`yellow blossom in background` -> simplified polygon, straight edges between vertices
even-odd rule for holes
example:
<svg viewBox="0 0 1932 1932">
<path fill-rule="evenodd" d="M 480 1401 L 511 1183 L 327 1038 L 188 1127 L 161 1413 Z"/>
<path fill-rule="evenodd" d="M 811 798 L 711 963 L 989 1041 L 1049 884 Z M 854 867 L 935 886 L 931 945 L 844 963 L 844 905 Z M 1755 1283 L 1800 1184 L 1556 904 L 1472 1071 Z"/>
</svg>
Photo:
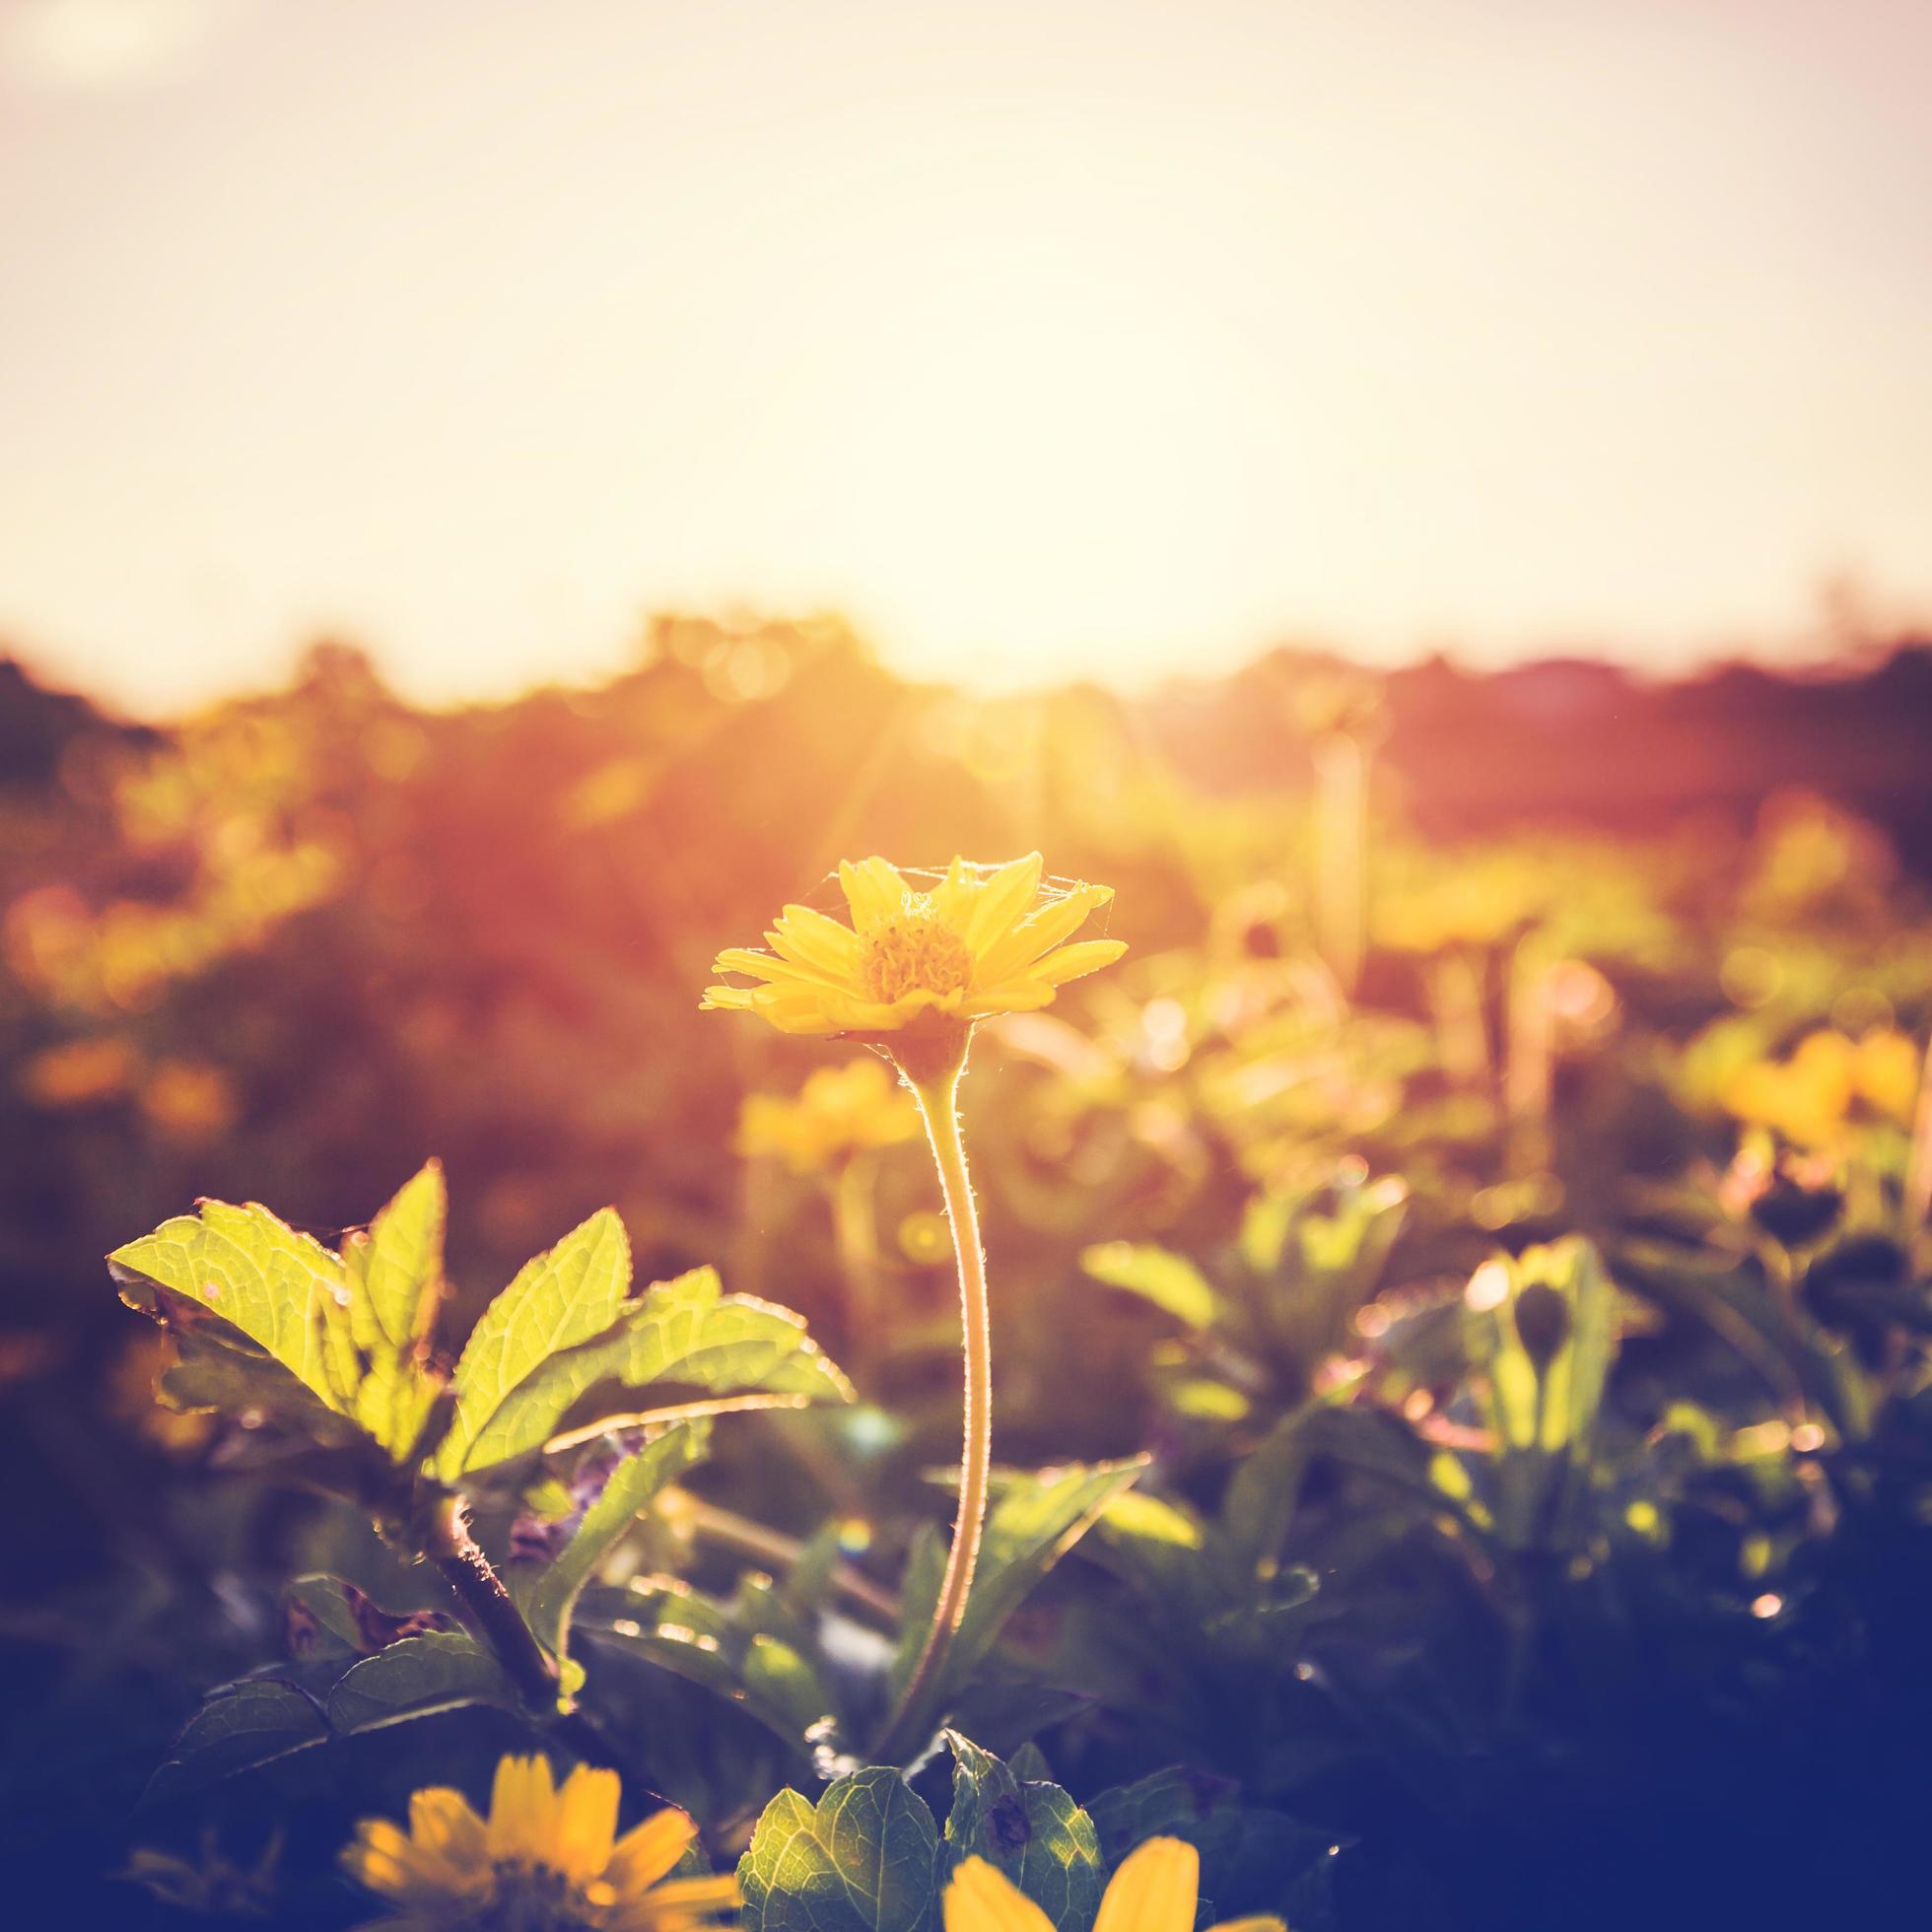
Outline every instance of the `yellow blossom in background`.
<svg viewBox="0 0 1932 1932">
<path fill-rule="evenodd" d="M 701 1932 L 736 1910 L 737 1885 L 731 1877 L 668 1877 L 697 1834 L 694 1821 L 676 1809 L 660 1811 L 621 1837 L 615 1834 L 621 1785 L 617 1772 L 579 1764 L 558 1787 L 545 1758 L 507 1756 L 498 1764 L 488 1819 L 480 1818 L 457 1790 L 438 1786 L 413 1793 L 408 1832 L 387 1820 L 364 1820 L 341 1859 L 350 1876 L 396 1907 L 392 1916 L 369 1923 L 395 1932 L 452 1932 L 513 1925 L 520 1932 Z"/>
<path fill-rule="evenodd" d="M 756 986 L 714 985 L 706 990 L 703 1007 L 751 1010 L 789 1034 L 880 1036 L 900 1032 L 928 1013 L 962 1022 L 1046 1006 L 1062 984 L 1112 963 L 1127 949 L 1122 941 L 1095 939 L 1067 944 L 1091 913 L 1111 901 L 1112 888 L 1076 882 L 1063 890 L 1043 890 L 1041 857 L 1037 853 L 990 871 L 955 858 L 942 880 L 929 892 L 913 886 L 882 857 L 841 863 L 840 878 L 854 923 L 849 927 L 807 906 L 788 904 L 766 936 L 773 950 L 730 949 L 719 954 L 714 971 L 755 979 Z"/>
<path fill-rule="evenodd" d="M 1725 1095 L 1726 1110 L 1746 1124 L 1770 1128 L 1795 1145 L 1816 1149 L 1842 1138 L 1861 1110 L 1902 1127 L 1910 1124 L 1920 1077 L 1920 1054 L 1910 1037 L 1895 1029 L 1877 1028 L 1855 1041 L 1837 1031 L 1820 1030 L 1806 1036 L 1786 1060 L 1757 1062 L 1737 1073 Z"/>
<path fill-rule="evenodd" d="M 116 1097 L 131 1084 L 139 1066 L 138 1056 L 125 1040 L 104 1036 L 72 1040 L 43 1050 L 24 1063 L 18 1077 L 19 1088 L 33 1103 L 49 1110 L 84 1107 Z"/>
<path fill-rule="evenodd" d="M 1193 1845 L 1173 1837 L 1157 1837 L 1144 1842 L 1123 1861 L 1106 1888 L 1092 1932 L 1193 1932 L 1199 1894 L 1199 1853 Z M 943 1932 L 1052 1932 L 1052 1920 L 988 1861 L 973 1856 L 955 1869 L 943 1896 Z M 1271 1915 L 1256 1915 L 1223 1922 L 1211 1932 L 1285 1932 L 1283 1921 Z"/>
<path fill-rule="evenodd" d="M 741 1106 L 736 1144 L 740 1154 L 778 1156 L 798 1174 L 828 1171 L 851 1152 L 903 1142 L 920 1137 L 921 1127 L 916 1101 L 878 1060 L 867 1056 L 843 1066 L 814 1070 L 794 1097 L 766 1094 L 749 1095 Z"/>
<path fill-rule="evenodd" d="M 206 1063 L 172 1058 L 158 1063 L 141 1088 L 140 1103 L 149 1120 L 167 1138 L 192 1145 L 217 1139 L 233 1126 L 239 1108 L 231 1080 L 220 1069 Z"/>
</svg>

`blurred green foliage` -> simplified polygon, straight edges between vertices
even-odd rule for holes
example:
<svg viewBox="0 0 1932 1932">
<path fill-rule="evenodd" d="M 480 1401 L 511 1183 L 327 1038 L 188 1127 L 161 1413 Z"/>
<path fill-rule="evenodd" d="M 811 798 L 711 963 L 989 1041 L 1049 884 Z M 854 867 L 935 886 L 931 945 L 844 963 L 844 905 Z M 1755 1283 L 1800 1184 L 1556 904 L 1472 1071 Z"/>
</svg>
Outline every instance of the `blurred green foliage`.
<svg viewBox="0 0 1932 1932">
<path fill-rule="evenodd" d="M 974 703 L 882 674 L 839 627 L 672 620 L 611 685 L 435 716 L 403 705 L 350 652 L 319 651 L 291 689 L 138 732 L 63 706 L 0 797 L 0 1372 L 11 1517 L 0 1632 L 10 1689 L 0 1825 L 11 1876 L 100 1903 L 99 1923 L 172 1924 L 223 1898 L 290 1924 L 348 1924 L 358 1911 L 330 1862 L 352 1824 L 439 1781 L 478 1793 L 505 1748 L 595 1749 L 701 1820 L 715 1863 L 741 1859 L 751 1924 L 848 1922 L 847 1849 L 891 1844 L 910 1891 L 858 1916 L 875 1932 L 922 1924 L 959 1845 L 1019 1817 L 1004 1862 L 1061 1926 L 1084 1932 L 1106 1869 L 1155 1830 L 1198 1842 L 1213 1912 L 1279 1911 L 1308 1928 L 1722 1924 L 1870 1916 L 1910 1879 L 1932 1695 L 1932 1394 L 1920 1062 L 1932 1020 L 1932 915 L 1877 832 L 1818 798 L 1769 796 L 1751 824 L 1430 843 L 1412 833 L 1368 717 L 1343 720 L 1366 751 L 1360 877 L 1338 882 L 1321 793 L 1208 783 L 1102 692 Z M 938 1574 L 958 1420 L 953 1283 L 924 1153 L 890 1122 L 762 1144 L 739 1115 L 856 1050 L 696 1019 L 707 963 L 849 854 L 998 857 L 1038 846 L 1057 869 L 1114 884 L 1121 968 L 985 1035 L 964 1099 L 992 1264 L 1000 1497 L 976 1620 L 906 1768 L 862 1761 Z M 485 1392 L 460 1349 L 527 1255 L 585 1265 L 607 1207 L 676 1319 L 762 1321 L 721 1287 L 794 1308 L 858 1382 L 853 1404 L 763 1413 L 542 1450 L 626 1381 L 716 1394 L 729 1378 L 655 1346 L 622 1291 Z M 457 1600 L 406 1531 L 421 1484 L 469 1495 L 482 1540 L 597 1735 L 571 1743 L 459 1625 Z M 180 1350 L 114 1304 L 99 1256 L 150 1306 L 194 1299 L 192 1256 L 216 1235 L 268 1273 L 295 1264 L 342 1290 L 302 1334 L 174 1324 Z M 459 1203 L 442 1255 L 440 1194 L 362 1218 L 437 1155 Z"/>
</svg>

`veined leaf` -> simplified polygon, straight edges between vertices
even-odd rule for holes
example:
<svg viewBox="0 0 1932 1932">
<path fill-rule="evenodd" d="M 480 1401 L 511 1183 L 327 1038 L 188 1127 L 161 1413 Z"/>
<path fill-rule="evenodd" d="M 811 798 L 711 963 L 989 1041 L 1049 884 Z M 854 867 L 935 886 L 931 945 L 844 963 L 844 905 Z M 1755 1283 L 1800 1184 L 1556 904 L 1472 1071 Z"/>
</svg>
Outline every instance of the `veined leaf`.
<svg viewBox="0 0 1932 1932">
<path fill-rule="evenodd" d="M 1201 1894 L 1219 1915 L 1278 1913 L 1288 1901 L 1306 1897 L 1334 1854 L 1332 1834 L 1306 1827 L 1283 1813 L 1241 1805 L 1236 1783 L 1190 1767 L 1174 1766 L 1095 1796 L 1089 1808 L 1106 1865 L 1111 1870 L 1136 1847 L 1155 1835 L 1175 1836 L 1195 1845 L 1201 1854 Z"/>
<path fill-rule="evenodd" d="M 547 1424 L 534 1422 L 534 1408 L 511 1402 L 520 1385 L 554 1354 L 596 1337 L 617 1319 L 630 1279 L 629 1240 L 615 1211 L 605 1208 L 587 1219 L 550 1250 L 529 1262 L 488 1307 L 466 1344 L 453 1376 L 455 1410 L 448 1429 L 434 1455 L 434 1473 L 446 1483 L 465 1472 L 515 1457 L 538 1446 L 548 1431 Z"/>
<path fill-rule="evenodd" d="M 471 1448 L 463 1467 L 474 1470 L 534 1449 L 547 1439 L 572 1406 L 599 1383 L 613 1380 L 633 1389 L 668 1380 L 716 1391 L 763 1390 L 842 1403 L 853 1399 L 850 1383 L 806 1335 L 804 1321 L 788 1309 L 750 1297 L 724 1295 L 716 1271 L 707 1266 L 656 1284 L 598 1334 L 544 1359 L 503 1400 L 494 1419 Z"/>
<path fill-rule="evenodd" d="M 1143 1298 L 1192 1329 L 1201 1330 L 1211 1326 L 1220 1311 L 1219 1296 L 1192 1262 L 1184 1256 L 1158 1246 L 1115 1241 L 1087 1247 L 1081 1254 L 1081 1266 L 1094 1279 Z"/>
<path fill-rule="evenodd" d="M 596 1498 L 589 1503 L 570 1542 L 521 1593 L 525 1616 L 536 1638 L 561 1659 L 568 1655 L 571 1619 L 577 1599 L 614 1546 L 653 1496 L 703 1458 L 709 1442 L 709 1422 L 703 1418 L 671 1428 L 614 1466 Z"/>
<path fill-rule="evenodd" d="M 210 1695 L 176 1737 L 147 1789 L 150 1801 L 177 1797 L 233 1773 L 322 1742 L 330 1733 L 314 1701 L 292 1683 L 277 1678 L 247 1679 Z"/>
<path fill-rule="evenodd" d="M 1150 1461 L 1145 1455 L 1125 1461 L 1093 1466 L 1075 1465 L 1007 1480 L 988 1518 L 974 1583 L 940 1682 L 933 1686 L 931 1697 L 934 1706 L 995 1644 L 1008 1617 L 1051 1566 L 1084 1534 L 1113 1498 L 1135 1483 Z M 902 1599 L 903 1639 L 891 1673 L 895 1693 L 908 1680 L 924 1642 L 941 1578 L 930 1559 L 908 1576 Z M 927 1712 L 908 1712 L 909 1725 Z"/>
<path fill-rule="evenodd" d="M 464 1704 L 483 1703 L 518 1711 L 521 1706 L 517 1690 L 493 1657 L 470 1637 L 460 1633 L 437 1633 L 405 1637 L 352 1667 L 335 1685 L 328 1698 L 328 1721 L 336 1732 L 351 1733 Z"/>
<path fill-rule="evenodd" d="M 351 1303 L 357 1342 L 371 1352 L 383 1346 L 393 1354 L 406 1354 L 430 1333 L 443 1290 L 444 1246 L 447 1221 L 447 1191 L 441 1164 L 433 1159 L 377 1214 L 368 1229 L 345 1239 L 342 1258 L 352 1280 L 363 1292 Z"/>
<path fill-rule="evenodd" d="M 350 1415 L 361 1373 L 349 1322 L 350 1291 L 339 1258 L 308 1235 L 299 1234 L 258 1204 L 238 1208 L 206 1200 L 197 1216 L 179 1216 L 108 1255 L 108 1266 L 129 1307 L 186 1329 L 211 1316 L 283 1366 L 327 1409 Z"/>
<path fill-rule="evenodd" d="M 745 1932 L 927 1932 L 935 1919 L 938 1832 L 926 1806 L 892 1769 L 870 1768 L 834 1780 L 815 1807 L 795 1790 L 785 1790 L 767 1806 L 739 1867 Z"/>
<path fill-rule="evenodd" d="M 424 1367 L 422 1357 L 444 1289 L 443 1255 L 448 1197 L 440 1164 L 431 1160 L 375 1218 L 368 1230 L 347 1237 L 341 1256 L 350 1290 L 350 1328 L 366 1364 L 356 1403 L 357 1418 L 401 1464 L 413 1456 L 441 1390 L 441 1382 Z"/>
<path fill-rule="evenodd" d="M 1022 1782 L 1011 1767 L 950 1729 L 945 1735 L 954 1760 L 952 1803 L 944 1832 L 943 1869 L 948 1874 L 967 1857 L 983 1857 L 1046 1912 L 1059 1932 L 1089 1932 L 1101 1894 L 1101 1855 L 1094 1824 L 1063 1788 L 1049 1781 Z"/>
</svg>

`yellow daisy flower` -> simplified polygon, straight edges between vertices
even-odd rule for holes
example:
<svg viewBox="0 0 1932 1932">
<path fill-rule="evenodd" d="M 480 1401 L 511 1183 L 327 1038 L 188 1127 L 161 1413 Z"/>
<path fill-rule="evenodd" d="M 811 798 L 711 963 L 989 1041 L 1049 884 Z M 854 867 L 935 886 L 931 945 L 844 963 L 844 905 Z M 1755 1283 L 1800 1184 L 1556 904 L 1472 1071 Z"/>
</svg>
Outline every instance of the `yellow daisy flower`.
<svg viewBox="0 0 1932 1932">
<path fill-rule="evenodd" d="M 899 1033 L 929 1014 L 964 1023 L 1049 1004 L 1061 984 L 1110 964 L 1126 950 L 1124 942 L 1096 938 L 1066 945 L 1092 912 L 1112 900 L 1112 888 L 1077 882 L 1064 891 L 1042 892 L 1042 859 L 1037 853 L 997 868 L 978 867 L 956 857 L 935 888 L 919 890 L 882 857 L 841 863 L 840 878 L 854 923 L 849 927 L 809 907 L 788 904 L 767 935 L 772 951 L 733 948 L 719 954 L 714 971 L 760 981 L 756 986 L 715 985 L 705 991 L 704 1009 L 735 1008 L 755 1012 L 783 1031 L 794 1034 L 881 1036 Z"/>
<path fill-rule="evenodd" d="M 621 1784 L 616 1772 L 579 1764 L 558 1788 L 545 1758 L 506 1756 L 498 1765 L 487 1821 L 454 1789 L 434 1786 L 411 1795 L 409 1831 L 386 1820 L 364 1820 L 341 1859 L 350 1876 L 393 1904 L 393 1915 L 371 1922 L 367 1932 L 467 1932 L 510 1926 L 520 1932 L 705 1932 L 736 1909 L 740 1897 L 732 1877 L 668 1878 L 697 1833 L 693 1821 L 679 1810 L 661 1810 L 620 1838 L 615 1834 Z"/>
<path fill-rule="evenodd" d="M 1192 1932 L 1199 1894 L 1199 1853 L 1193 1845 L 1173 1837 L 1156 1837 L 1140 1845 L 1122 1862 L 1105 1890 L 1092 1932 Z M 943 1932 L 1051 1932 L 1052 1920 L 989 1862 L 975 1856 L 964 1861 L 954 1871 L 943 1896 Z M 1223 1922 L 1211 1932 L 1287 1932 L 1283 1920 L 1270 1915 L 1256 1915 Z"/>
<path fill-rule="evenodd" d="M 754 1093 L 741 1104 L 736 1145 L 742 1155 L 779 1155 L 795 1174 L 831 1171 L 846 1154 L 916 1139 L 922 1131 L 916 1102 L 875 1058 L 862 1055 L 848 1064 L 812 1071 L 795 1097 Z"/>
<path fill-rule="evenodd" d="M 1903 1127 L 1910 1124 L 1919 1081 L 1920 1056 L 1910 1037 L 1891 1028 L 1874 1029 L 1856 1041 L 1834 1030 L 1809 1033 L 1786 1060 L 1758 1062 L 1740 1070 L 1725 1094 L 1726 1109 L 1746 1124 L 1771 1128 L 1793 1144 L 1809 1148 L 1825 1147 L 1843 1138 L 1861 1111 Z"/>
</svg>

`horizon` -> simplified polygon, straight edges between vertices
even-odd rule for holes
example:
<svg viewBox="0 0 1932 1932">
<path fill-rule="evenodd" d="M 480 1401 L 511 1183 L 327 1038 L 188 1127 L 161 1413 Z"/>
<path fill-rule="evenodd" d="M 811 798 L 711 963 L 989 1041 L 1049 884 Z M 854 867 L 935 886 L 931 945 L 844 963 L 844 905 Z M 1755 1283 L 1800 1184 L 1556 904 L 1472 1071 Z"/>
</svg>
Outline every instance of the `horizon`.
<svg viewBox="0 0 1932 1932">
<path fill-rule="evenodd" d="M 1932 61 L 1932 13 L 1889 0 L 1837 10 L 1708 0 L 1636 16 L 1604 0 L 1442 10 L 1412 0 L 1276 9 L 1223 0 L 1181 21 L 1147 0 L 906 11 L 863 0 L 681 12 L 589 0 L 555 9 L 434 0 L 322 16 L 281 0 L 17 0 L 0 18 L 0 257 L 21 265 L 0 353 L 0 631 L 57 677 L 147 715 L 276 682 L 311 636 L 349 636 L 414 700 L 488 698 L 620 670 L 651 608 L 839 610 L 904 674 L 1000 690 L 1088 677 L 1142 691 L 1173 672 L 1229 670 L 1281 638 L 1319 639 L 1360 663 L 1595 656 L 1664 673 L 1740 656 L 1789 662 L 1830 632 L 1831 586 L 1859 585 L 1866 634 L 1921 628 L 1932 605 L 1931 130 L 1914 84 Z"/>
</svg>

